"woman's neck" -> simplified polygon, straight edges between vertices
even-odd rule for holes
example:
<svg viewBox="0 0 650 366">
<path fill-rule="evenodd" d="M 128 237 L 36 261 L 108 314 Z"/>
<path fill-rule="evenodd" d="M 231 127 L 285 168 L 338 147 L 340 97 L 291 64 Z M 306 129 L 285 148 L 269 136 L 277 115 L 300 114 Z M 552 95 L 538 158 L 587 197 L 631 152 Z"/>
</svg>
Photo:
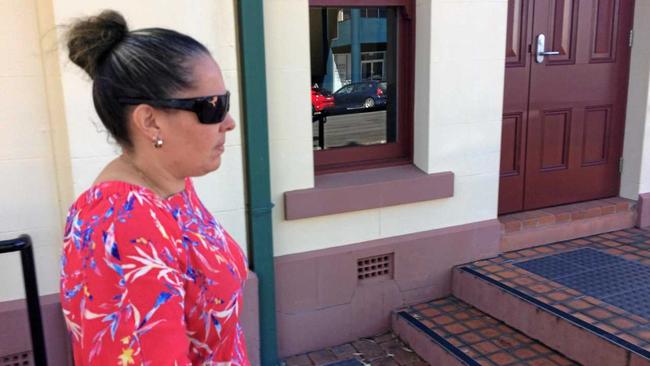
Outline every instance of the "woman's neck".
<svg viewBox="0 0 650 366">
<path fill-rule="evenodd" d="M 146 159 L 130 153 L 124 152 L 119 158 L 128 170 L 141 181 L 142 185 L 149 189 L 162 198 L 167 198 L 183 190 L 185 186 L 184 179 L 173 175 L 161 165 L 156 163 L 154 159 Z"/>
</svg>

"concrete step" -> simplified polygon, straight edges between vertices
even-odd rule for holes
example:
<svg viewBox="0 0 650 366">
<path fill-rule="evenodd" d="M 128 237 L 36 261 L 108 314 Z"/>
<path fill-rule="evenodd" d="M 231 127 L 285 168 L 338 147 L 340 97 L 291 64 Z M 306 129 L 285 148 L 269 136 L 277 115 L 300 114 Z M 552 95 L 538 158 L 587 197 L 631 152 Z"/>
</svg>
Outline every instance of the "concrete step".
<svg viewBox="0 0 650 366">
<path fill-rule="evenodd" d="M 531 338 L 536 339 L 579 363 L 586 365 L 629 366 L 650 365 L 650 304 L 650 232 L 639 229 L 630 229 L 505 253 L 497 257 L 454 268 L 452 291 L 454 296 L 514 328 Z"/>
<path fill-rule="evenodd" d="M 393 331 L 427 362 L 432 365 L 451 366 L 463 366 L 542 365 L 580 365 L 541 343 L 528 337 L 515 329 L 454 297 L 449 297 L 409 307 L 393 313 Z"/>
</svg>

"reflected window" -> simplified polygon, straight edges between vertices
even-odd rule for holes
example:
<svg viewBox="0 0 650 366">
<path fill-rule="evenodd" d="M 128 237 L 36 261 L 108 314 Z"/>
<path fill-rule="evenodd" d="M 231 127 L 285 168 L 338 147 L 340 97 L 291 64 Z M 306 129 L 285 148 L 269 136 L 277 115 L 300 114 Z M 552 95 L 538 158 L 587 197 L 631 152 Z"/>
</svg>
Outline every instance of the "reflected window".
<svg viewBox="0 0 650 366">
<path fill-rule="evenodd" d="M 360 146 L 391 143 L 396 139 L 396 102 L 391 96 L 390 89 L 395 89 L 396 46 L 395 42 L 396 26 L 396 11 L 389 8 L 367 8 L 336 8 L 316 7 L 310 9 L 310 19 L 312 26 L 311 49 L 316 50 L 317 56 L 312 54 L 312 99 L 314 150 L 320 150 L 351 146 Z M 320 123 L 326 123 L 323 129 Z"/>
<path fill-rule="evenodd" d="M 400 106 L 407 99 L 401 95 L 407 86 L 407 72 L 398 70 L 400 62 L 410 63 L 410 44 L 397 44 L 409 39 L 403 36 L 410 30 L 404 15 L 404 9 L 398 6 L 374 7 L 340 7 L 310 6 L 311 89 L 313 145 L 318 170 L 319 162 L 340 164 L 361 159 L 345 157 L 342 151 L 351 148 L 387 146 L 401 143 L 400 148 L 389 154 L 380 152 L 375 158 L 385 159 L 389 155 L 404 158 L 411 149 L 401 145 L 409 144 L 409 136 L 404 136 L 408 123 L 408 105 Z M 375 157 L 368 148 L 370 161 Z"/>
</svg>

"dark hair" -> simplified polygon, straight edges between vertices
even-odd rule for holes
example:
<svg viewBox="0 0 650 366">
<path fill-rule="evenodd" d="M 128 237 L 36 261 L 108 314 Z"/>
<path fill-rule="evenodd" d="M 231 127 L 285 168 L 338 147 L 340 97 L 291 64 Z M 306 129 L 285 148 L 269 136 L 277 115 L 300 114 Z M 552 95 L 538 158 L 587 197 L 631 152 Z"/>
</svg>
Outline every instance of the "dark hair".
<svg viewBox="0 0 650 366">
<path fill-rule="evenodd" d="M 70 60 L 86 71 L 93 80 L 93 99 L 95 108 L 103 124 L 119 144 L 125 147 L 131 147 L 132 143 L 128 131 L 125 113 L 128 107 L 119 103 L 118 97 L 133 97 L 153 99 L 171 98 L 173 93 L 190 87 L 194 84 L 191 60 L 202 54 L 209 55 L 207 48 L 191 37 L 169 29 L 152 28 L 129 31 L 124 17 L 118 11 L 106 10 L 97 15 L 76 21 L 67 33 L 67 43 Z"/>
</svg>

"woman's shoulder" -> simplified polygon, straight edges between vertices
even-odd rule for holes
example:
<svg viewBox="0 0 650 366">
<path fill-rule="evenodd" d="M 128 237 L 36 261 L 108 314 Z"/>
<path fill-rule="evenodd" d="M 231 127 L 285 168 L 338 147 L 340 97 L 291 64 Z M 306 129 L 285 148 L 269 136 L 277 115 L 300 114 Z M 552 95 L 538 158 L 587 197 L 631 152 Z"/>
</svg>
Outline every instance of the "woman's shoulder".
<svg viewBox="0 0 650 366">
<path fill-rule="evenodd" d="M 126 252 L 136 248 L 129 244 L 142 241 L 155 244 L 157 251 L 166 250 L 178 250 L 177 244 L 182 235 L 181 229 L 169 208 L 152 192 L 143 187 L 121 181 L 106 181 L 94 185 L 80 195 L 70 209 L 67 216 L 63 235 L 64 247 L 68 251 L 76 250 L 82 252 L 89 250 L 97 255 L 102 255 L 100 251 L 94 251 L 95 243 L 113 253 L 112 243 L 120 242 L 122 246 L 121 251 Z"/>
<path fill-rule="evenodd" d="M 158 206 L 156 196 L 148 189 L 142 186 L 124 181 L 114 180 L 108 180 L 95 183 L 89 188 L 80 194 L 71 206 L 77 208 L 86 210 L 105 205 L 113 206 L 117 204 L 130 202 L 131 205 L 137 202 L 141 205 L 148 206 Z"/>
<path fill-rule="evenodd" d="M 169 204 L 145 187 L 122 181 L 103 181 L 95 184 L 79 195 L 68 211 L 67 224 L 73 224 L 78 227 L 87 224 L 99 225 L 103 224 L 137 222 L 139 224 L 145 224 L 151 218 L 163 222 L 175 221 Z"/>
</svg>

